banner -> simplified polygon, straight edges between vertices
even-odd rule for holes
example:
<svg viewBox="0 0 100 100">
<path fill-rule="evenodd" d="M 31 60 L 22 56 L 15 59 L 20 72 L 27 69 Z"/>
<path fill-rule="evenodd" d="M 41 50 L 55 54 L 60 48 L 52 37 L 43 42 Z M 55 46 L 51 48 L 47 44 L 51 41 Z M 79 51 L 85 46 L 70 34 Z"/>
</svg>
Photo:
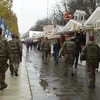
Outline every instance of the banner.
<svg viewBox="0 0 100 100">
<path fill-rule="evenodd" d="M 47 34 L 52 34 L 54 31 L 54 25 L 47 25 L 43 27 L 44 33 Z"/>
</svg>

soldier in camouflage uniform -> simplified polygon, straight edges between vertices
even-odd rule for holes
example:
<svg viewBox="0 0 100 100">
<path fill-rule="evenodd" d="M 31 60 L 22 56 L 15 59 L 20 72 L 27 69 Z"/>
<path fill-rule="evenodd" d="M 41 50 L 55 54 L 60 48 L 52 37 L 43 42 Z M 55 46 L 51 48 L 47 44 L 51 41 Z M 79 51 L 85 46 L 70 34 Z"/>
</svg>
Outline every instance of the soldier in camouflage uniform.
<svg viewBox="0 0 100 100">
<path fill-rule="evenodd" d="M 67 40 L 68 41 L 65 41 L 61 49 L 61 55 L 65 56 L 64 57 L 64 65 L 65 71 L 64 75 L 67 76 L 68 74 L 68 68 L 70 71 L 72 76 L 74 76 L 73 69 L 73 65 L 75 57 L 75 53 L 76 47 L 75 42 L 71 41 L 70 35 Z"/>
<path fill-rule="evenodd" d="M 19 49 L 20 61 L 22 61 L 22 43 L 18 36 L 16 34 L 16 40 L 18 41 L 19 47 L 20 51 Z"/>
<path fill-rule="evenodd" d="M 15 34 L 12 34 L 12 40 L 9 41 L 9 45 L 12 53 L 13 55 L 13 61 L 14 59 L 13 65 L 13 69 L 12 67 L 11 71 L 12 76 L 15 72 L 15 76 L 18 76 L 18 71 L 20 60 L 20 52 L 22 52 L 20 48 L 20 45 L 18 40 L 16 40 L 16 38 Z"/>
<path fill-rule="evenodd" d="M 95 70 L 98 65 L 100 56 L 100 49 L 98 45 L 96 44 L 95 44 L 94 40 L 94 36 L 90 36 L 89 39 L 90 40 L 88 44 L 83 48 L 80 56 L 80 60 L 83 61 L 81 60 L 86 60 L 86 68 L 88 72 L 89 78 L 89 86 L 87 87 L 91 88 L 95 88 Z"/>
<path fill-rule="evenodd" d="M 5 74 L 8 68 L 7 60 L 8 62 L 8 59 L 10 64 L 14 62 L 13 61 L 11 53 L 8 42 L 6 41 L 8 40 L 3 39 L 2 36 L 2 30 L 0 27 L 0 90 L 2 90 L 7 87 L 7 84 L 5 82 Z"/>
<path fill-rule="evenodd" d="M 50 54 L 51 48 L 51 47 L 49 39 L 46 37 L 44 41 L 41 46 L 42 54 L 42 60 L 46 63 L 47 63 L 47 59 L 49 52 Z"/>
</svg>

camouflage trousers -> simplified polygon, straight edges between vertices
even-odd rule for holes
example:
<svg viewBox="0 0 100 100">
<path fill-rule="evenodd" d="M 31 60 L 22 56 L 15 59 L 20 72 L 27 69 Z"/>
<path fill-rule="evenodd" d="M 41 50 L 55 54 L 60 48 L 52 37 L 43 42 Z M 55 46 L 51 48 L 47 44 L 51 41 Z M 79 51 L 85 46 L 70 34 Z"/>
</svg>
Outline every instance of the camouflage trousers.
<svg viewBox="0 0 100 100">
<path fill-rule="evenodd" d="M 73 68 L 74 58 L 72 54 L 67 54 L 69 55 L 65 55 L 64 64 L 65 73 L 68 74 L 68 69 L 72 74 L 73 72 Z"/>
<path fill-rule="evenodd" d="M 48 55 L 48 51 L 44 50 L 46 51 L 42 51 L 42 60 L 46 62 L 47 62 Z"/>
<path fill-rule="evenodd" d="M 95 85 L 95 67 L 91 65 L 89 66 L 87 66 L 88 75 L 89 79 L 88 80 L 90 85 Z"/>
<path fill-rule="evenodd" d="M 4 84 L 5 82 L 5 72 L 7 71 L 8 67 L 8 65 L 4 63 L 0 63 L 0 84 Z"/>
<path fill-rule="evenodd" d="M 17 71 L 18 71 L 19 67 L 19 61 L 14 61 L 13 64 L 14 70 Z"/>
<path fill-rule="evenodd" d="M 20 60 L 20 55 L 18 54 L 13 54 L 13 64 L 14 70 L 17 70 L 18 71 Z"/>
</svg>

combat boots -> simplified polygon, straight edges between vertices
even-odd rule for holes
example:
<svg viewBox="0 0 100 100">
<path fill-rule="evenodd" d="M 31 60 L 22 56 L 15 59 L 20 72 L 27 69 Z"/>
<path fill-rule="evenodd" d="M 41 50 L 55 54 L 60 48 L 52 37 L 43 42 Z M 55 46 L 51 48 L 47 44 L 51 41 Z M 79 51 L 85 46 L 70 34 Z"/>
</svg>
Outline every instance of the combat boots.
<svg viewBox="0 0 100 100">
<path fill-rule="evenodd" d="M 16 77 L 17 75 L 18 77 L 18 70 L 16 70 L 14 72 Z"/>
<path fill-rule="evenodd" d="M 7 84 L 3 83 L 5 84 L 1 84 L 0 89 L 1 90 L 5 89 L 6 87 L 7 89 Z"/>
<path fill-rule="evenodd" d="M 95 84 L 91 82 L 90 81 L 88 88 L 95 88 Z"/>
</svg>

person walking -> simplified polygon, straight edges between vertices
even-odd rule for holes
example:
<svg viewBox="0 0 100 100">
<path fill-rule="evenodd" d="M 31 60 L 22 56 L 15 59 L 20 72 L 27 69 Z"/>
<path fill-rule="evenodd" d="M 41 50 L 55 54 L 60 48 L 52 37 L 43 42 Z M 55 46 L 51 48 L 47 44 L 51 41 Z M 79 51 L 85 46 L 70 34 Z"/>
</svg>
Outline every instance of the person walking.
<svg viewBox="0 0 100 100">
<path fill-rule="evenodd" d="M 73 65 L 75 57 L 75 53 L 76 47 L 75 42 L 71 41 L 70 35 L 69 37 L 68 35 L 67 41 L 65 41 L 61 49 L 61 55 L 64 55 L 64 65 L 65 71 L 64 75 L 67 76 L 68 74 L 68 69 L 70 71 L 72 76 L 74 76 L 73 69 Z"/>
<path fill-rule="evenodd" d="M 22 61 L 22 43 L 18 36 L 16 34 L 16 41 L 17 39 L 19 46 L 18 44 L 19 47 L 17 48 L 21 49 L 19 51 L 20 58 L 20 61 Z"/>
<path fill-rule="evenodd" d="M 60 44 L 59 40 L 57 39 L 54 44 L 53 48 L 54 56 L 55 63 L 58 63 L 59 56 Z"/>
<path fill-rule="evenodd" d="M 82 47 L 81 49 L 80 38 L 80 33 L 77 33 L 75 37 L 76 50 L 75 55 L 75 71 L 77 71 L 77 67 L 78 63 L 79 55 L 81 53 Z"/>
<path fill-rule="evenodd" d="M 2 34 L 2 28 L 0 28 L 0 90 L 2 90 L 6 88 L 7 88 L 7 84 L 5 82 L 5 77 L 6 79 L 5 74 L 6 72 L 9 66 L 8 66 L 7 62 L 9 59 L 9 63 L 12 64 L 13 63 L 13 59 L 11 51 L 8 43 L 7 40 L 3 39 Z"/>
<path fill-rule="evenodd" d="M 96 81 L 95 76 L 95 70 L 98 65 L 98 64 L 100 60 L 100 46 L 99 48 L 98 44 L 97 44 L 93 41 L 95 40 L 93 35 L 89 37 L 89 41 L 90 40 L 88 44 L 87 42 L 87 45 L 83 47 L 80 57 L 80 59 L 81 63 L 84 59 L 86 62 L 86 69 L 88 73 L 89 79 L 88 78 L 89 84 L 88 88 L 95 88 L 95 79 Z"/>
<path fill-rule="evenodd" d="M 16 37 L 15 34 L 12 34 L 12 40 L 9 41 L 9 45 L 13 56 L 13 59 L 14 61 L 12 66 L 14 67 L 11 69 L 11 75 L 15 74 L 15 76 L 18 76 L 18 71 L 20 60 L 20 53 L 18 52 L 22 52 L 19 50 L 21 50 L 20 48 L 20 44 L 19 43 L 17 39 L 16 41 Z"/>
<path fill-rule="evenodd" d="M 45 39 L 42 44 L 41 46 L 42 54 L 42 60 L 46 63 L 47 63 L 47 59 L 48 55 L 51 50 L 51 45 L 49 40 L 46 36 Z"/>
</svg>

